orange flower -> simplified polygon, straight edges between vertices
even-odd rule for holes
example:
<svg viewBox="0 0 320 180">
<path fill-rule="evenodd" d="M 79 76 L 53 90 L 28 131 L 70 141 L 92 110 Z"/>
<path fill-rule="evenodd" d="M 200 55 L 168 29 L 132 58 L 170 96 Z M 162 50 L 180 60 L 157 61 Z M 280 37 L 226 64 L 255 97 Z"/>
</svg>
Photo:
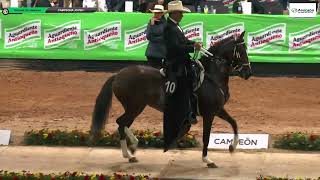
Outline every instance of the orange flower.
<svg viewBox="0 0 320 180">
<path fill-rule="evenodd" d="M 317 135 L 315 135 L 311 134 L 309 137 L 310 142 L 311 141 L 315 141 L 317 139 Z"/>
</svg>

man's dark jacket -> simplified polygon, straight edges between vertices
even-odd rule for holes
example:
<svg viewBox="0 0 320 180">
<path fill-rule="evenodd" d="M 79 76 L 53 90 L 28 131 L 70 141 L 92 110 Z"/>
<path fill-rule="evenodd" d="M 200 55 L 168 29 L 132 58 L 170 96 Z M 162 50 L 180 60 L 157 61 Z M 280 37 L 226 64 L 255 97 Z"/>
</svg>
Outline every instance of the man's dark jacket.
<svg viewBox="0 0 320 180">
<path fill-rule="evenodd" d="M 189 61 L 190 57 L 189 53 L 192 53 L 194 50 L 194 42 L 187 39 L 184 34 L 173 21 L 169 18 L 167 20 L 167 24 L 164 36 L 165 36 L 165 39 L 167 51 L 167 61 L 170 63 L 176 63 L 183 64 L 187 62 L 185 61 Z"/>
</svg>

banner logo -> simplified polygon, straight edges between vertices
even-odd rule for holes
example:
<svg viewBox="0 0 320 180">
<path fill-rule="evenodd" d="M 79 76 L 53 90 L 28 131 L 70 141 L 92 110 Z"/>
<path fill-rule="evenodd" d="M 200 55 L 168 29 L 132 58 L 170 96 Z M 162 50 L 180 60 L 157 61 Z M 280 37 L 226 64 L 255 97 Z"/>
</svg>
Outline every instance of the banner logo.
<svg viewBox="0 0 320 180">
<path fill-rule="evenodd" d="M 182 27 L 183 30 L 186 37 L 190 40 L 201 42 L 203 42 L 203 22 L 196 22 L 194 23 L 188 24 Z"/>
<path fill-rule="evenodd" d="M 109 23 L 108 23 L 91 30 L 85 30 L 84 33 L 84 49 L 87 50 L 96 48 L 102 45 L 103 45 L 119 40 L 121 40 L 121 21 L 114 21 Z"/>
<path fill-rule="evenodd" d="M 207 35 L 206 42 L 206 47 L 209 48 L 209 47 L 214 45 L 224 39 L 228 38 L 232 36 L 240 36 L 241 34 L 244 30 L 244 23 L 242 22 L 240 23 L 235 23 L 224 27 L 214 31 L 207 32 L 206 35 Z"/>
<path fill-rule="evenodd" d="M 225 6 L 229 8 L 229 10 L 232 9 L 233 5 L 234 4 L 236 0 L 224 0 L 222 1 L 224 5 Z"/>
<path fill-rule="evenodd" d="M 258 51 L 271 46 L 283 46 L 285 42 L 286 32 L 286 24 L 284 23 L 279 23 L 274 25 L 273 25 L 259 30 L 255 32 L 252 32 L 248 33 L 248 50 L 251 51 Z"/>
<path fill-rule="evenodd" d="M 80 36 L 81 24 L 80 20 L 75 20 L 63 24 L 54 28 L 46 30 L 44 30 L 44 38 L 45 36 L 44 43 L 44 48 L 47 49 L 55 48 L 63 45 L 69 42 L 71 42 L 75 40 L 80 40 Z"/>
<path fill-rule="evenodd" d="M 289 51 L 298 51 L 307 49 L 320 50 L 320 25 L 316 25 L 309 28 L 298 32 L 292 33 L 289 34 Z"/>
<path fill-rule="evenodd" d="M 126 31 L 125 32 L 125 49 L 126 51 L 130 51 L 136 49 L 145 45 L 148 43 L 146 36 L 146 31 L 147 25 L 143 25 L 145 26 L 138 27 L 138 28 Z"/>
<path fill-rule="evenodd" d="M 0 19 L 0 40 L 2 37 L 2 19 Z"/>
<path fill-rule="evenodd" d="M 41 20 L 31 20 L 33 21 L 29 21 L 21 25 L 11 28 L 5 29 L 5 48 L 13 48 L 21 45 L 31 41 L 32 40 L 41 39 Z"/>
</svg>

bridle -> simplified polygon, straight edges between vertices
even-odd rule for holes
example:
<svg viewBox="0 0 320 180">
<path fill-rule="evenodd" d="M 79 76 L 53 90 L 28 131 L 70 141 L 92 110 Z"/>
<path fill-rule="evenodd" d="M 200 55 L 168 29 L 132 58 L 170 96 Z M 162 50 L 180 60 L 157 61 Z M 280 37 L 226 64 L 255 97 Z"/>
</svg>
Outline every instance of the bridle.
<svg viewBox="0 0 320 180">
<path fill-rule="evenodd" d="M 238 62 L 241 60 L 241 55 L 238 50 L 237 48 L 239 48 L 237 47 L 246 43 L 243 41 L 240 42 L 236 43 L 234 46 L 233 55 L 233 59 L 234 59 L 236 60 L 232 62 L 232 65 L 235 61 Z M 251 66 L 249 61 L 248 63 L 237 64 L 237 65 L 233 67 L 233 71 L 239 72 L 244 68 L 242 67 L 248 66 L 251 70 Z"/>
<path fill-rule="evenodd" d="M 246 43 L 243 41 L 242 41 L 234 44 L 233 55 L 233 62 L 232 60 L 231 64 L 233 68 L 232 71 L 235 72 L 239 72 L 246 66 L 248 66 L 251 70 L 251 67 L 250 62 L 246 63 L 241 63 L 243 64 L 238 63 L 235 65 L 234 66 L 235 62 L 239 62 L 241 59 L 241 55 L 238 49 L 238 47 Z M 208 58 L 209 58 L 210 61 L 215 61 L 216 63 L 220 63 L 226 61 L 224 58 L 218 57 L 209 52 L 208 50 L 202 47 L 200 51 L 199 52 Z"/>
</svg>

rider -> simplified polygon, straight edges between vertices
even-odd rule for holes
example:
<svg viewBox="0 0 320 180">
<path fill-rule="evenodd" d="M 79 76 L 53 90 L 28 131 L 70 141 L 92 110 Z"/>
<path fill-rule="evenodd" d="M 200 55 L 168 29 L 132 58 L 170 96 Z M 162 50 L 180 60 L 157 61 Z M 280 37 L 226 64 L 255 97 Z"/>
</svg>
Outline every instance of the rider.
<svg viewBox="0 0 320 180">
<path fill-rule="evenodd" d="M 147 38 L 149 41 L 145 54 L 147 58 L 148 62 L 149 65 L 155 68 L 159 68 L 162 66 L 162 62 L 166 55 L 166 49 L 163 34 L 164 29 L 166 24 L 166 20 L 164 16 L 163 16 L 166 11 L 165 11 L 163 6 L 161 5 L 155 5 L 154 9 L 152 10 L 150 9 L 151 12 L 155 14 L 154 15 L 148 24 L 146 34 Z"/>
<path fill-rule="evenodd" d="M 202 44 L 188 40 L 185 36 L 179 24 L 183 17 L 183 12 L 190 12 L 190 10 L 182 5 L 182 1 L 172 1 L 168 3 L 168 10 L 169 16 L 167 19 L 167 25 L 164 32 L 164 36 L 167 53 L 165 63 L 167 67 L 167 75 L 169 80 L 165 84 L 165 89 L 167 94 L 171 94 L 166 97 L 166 103 L 164 109 L 164 128 L 165 150 L 167 150 L 178 137 L 181 133 L 185 133 L 184 129 L 186 124 L 188 125 L 197 123 L 195 107 L 194 103 L 191 102 L 191 98 L 193 94 L 191 66 L 190 53 L 201 50 Z"/>
</svg>

